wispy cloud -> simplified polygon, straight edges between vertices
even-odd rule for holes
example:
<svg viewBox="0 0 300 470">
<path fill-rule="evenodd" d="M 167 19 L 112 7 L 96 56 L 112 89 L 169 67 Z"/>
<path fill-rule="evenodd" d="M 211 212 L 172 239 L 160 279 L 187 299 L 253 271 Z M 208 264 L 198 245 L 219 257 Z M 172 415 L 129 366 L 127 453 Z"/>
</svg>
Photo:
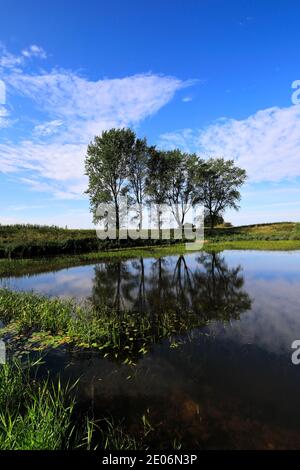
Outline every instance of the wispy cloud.
<svg viewBox="0 0 300 470">
<path fill-rule="evenodd" d="M 25 57 L 27 58 L 36 57 L 43 59 L 47 59 L 47 55 L 45 51 L 42 47 L 35 45 L 31 45 L 27 48 L 22 50 L 21 54 Z"/>
<path fill-rule="evenodd" d="M 182 98 L 182 102 L 191 102 L 192 101 L 192 97 L 190 96 L 186 96 Z"/>
<path fill-rule="evenodd" d="M 62 124 L 63 126 L 63 121 L 61 120 L 55 120 L 51 121 L 36 125 L 33 130 L 33 133 L 37 136 L 44 137 L 52 135 L 58 133 L 61 129 Z"/>
<path fill-rule="evenodd" d="M 61 70 L 54 70 L 49 73 L 37 74 L 27 74 L 16 72 L 9 74 L 9 84 L 13 90 L 31 99 L 40 109 L 62 121 L 69 130 L 68 134 L 63 136 L 75 141 L 88 139 L 97 131 L 102 130 L 113 125 L 119 126 L 138 123 L 146 117 L 153 114 L 172 99 L 176 91 L 188 85 L 188 82 L 183 82 L 173 77 L 162 76 L 150 74 L 143 74 L 126 77 L 119 79 L 106 79 L 95 81 L 91 81 L 72 72 Z"/>
<path fill-rule="evenodd" d="M 22 96 L 29 100 L 32 106 L 44 116 L 43 120 L 34 123 L 27 139 L 16 139 L 0 144 L 0 172 L 30 172 L 30 177 L 21 180 L 35 190 L 51 192 L 56 198 L 80 198 L 87 183 L 84 174 L 84 158 L 87 145 L 93 136 L 110 127 L 136 126 L 145 118 L 152 115 L 169 102 L 177 91 L 192 84 L 192 81 L 183 81 L 175 77 L 159 75 L 149 73 L 130 76 L 124 78 L 91 80 L 72 71 L 60 69 L 38 72 L 27 72 L 23 66 L 25 60 L 32 57 L 45 58 L 46 54 L 39 46 L 31 46 L 22 51 L 21 56 L 12 56 L 2 46 L 2 57 L 0 52 L 0 71 L 8 86 L 10 95 Z"/>
<path fill-rule="evenodd" d="M 42 59 L 46 59 L 47 55 L 44 49 L 40 46 L 33 44 L 28 47 L 23 49 L 19 54 L 14 54 L 8 51 L 5 45 L 0 41 L 0 66 L 7 69 L 11 69 L 20 70 L 21 67 L 25 65 L 27 59 L 35 58 Z"/>
<path fill-rule="evenodd" d="M 164 146 L 180 147 L 186 150 L 196 151 L 203 154 L 222 156 L 233 159 L 241 166 L 247 170 L 251 182 L 277 182 L 287 179 L 294 179 L 300 176 L 300 105 L 296 105 L 285 108 L 274 107 L 258 111 L 244 120 L 228 119 L 221 119 L 204 129 L 193 130 L 186 129 L 162 135 L 159 142 Z"/>
</svg>

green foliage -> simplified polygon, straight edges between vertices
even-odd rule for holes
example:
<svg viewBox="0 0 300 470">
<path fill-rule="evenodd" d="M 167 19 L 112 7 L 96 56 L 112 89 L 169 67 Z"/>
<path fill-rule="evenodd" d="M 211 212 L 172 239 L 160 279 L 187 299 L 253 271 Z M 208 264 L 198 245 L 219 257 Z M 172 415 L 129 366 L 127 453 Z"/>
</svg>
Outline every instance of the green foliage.
<svg viewBox="0 0 300 470">
<path fill-rule="evenodd" d="M 205 227 L 210 227 L 213 225 L 220 225 L 224 224 L 224 220 L 222 216 L 220 215 L 216 215 L 214 219 L 211 218 L 210 214 L 206 214 L 205 218 L 204 219 L 204 223 Z"/>
<path fill-rule="evenodd" d="M 128 169 L 127 167 L 128 161 L 134 152 L 135 140 L 136 138 L 134 132 L 129 129 L 112 129 L 103 132 L 101 136 L 96 136 L 93 142 L 87 147 L 87 154 L 85 162 L 86 173 L 89 178 L 89 183 L 87 193 L 89 195 L 91 208 L 95 222 L 102 218 L 97 215 L 97 208 L 100 203 L 106 203 L 113 202 L 115 207 L 116 215 L 116 227 L 119 231 L 120 200 L 120 196 L 127 194 L 128 190 L 128 182 L 126 179 L 128 175 Z"/>
<path fill-rule="evenodd" d="M 151 257 L 157 257 L 174 254 L 185 253 L 185 246 L 181 243 L 175 243 L 172 239 L 169 243 L 166 241 L 153 240 L 152 246 L 125 248 L 90 253 L 70 256 L 63 256 L 50 258 L 34 259 L 0 259 L 0 277 L 9 276 L 18 276 L 26 274 L 44 272 L 85 264 L 92 264 L 101 261 L 114 258 L 130 258 L 138 256 Z"/>
<path fill-rule="evenodd" d="M 276 223 L 253 225 L 237 227 L 220 227 L 206 231 L 206 235 L 209 241 L 218 242 L 229 241 L 254 240 L 252 241 L 267 240 L 273 241 L 280 240 L 297 240 L 298 233 L 297 228 L 298 224 L 284 222 L 282 223 Z"/>
<path fill-rule="evenodd" d="M 131 200 L 136 206 L 137 210 L 136 218 L 140 219 L 139 220 L 139 229 L 141 230 L 143 226 L 143 208 L 145 192 L 145 188 L 147 173 L 149 154 L 153 149 L 148 147 L 146 139 L 136 139 L 133 151 L 129 158 L 127 162 L 127 175 L 129 183 L 129 188 Z"/>
<path fill-rule="evenodd" d="M 173 214 L 178 226 L 182 226 L 184 223 L 186 214 L 194 204 L 198 198 L 196 182 L 197 173 L 201 164 L 201 160 L 194 154 L 185 153 L 176 148 L 175 150 L 163 152 L 162 156 L 166 161 L 166 176 L 167 180 L 166 199 L 170 206 Z"/>
<path fill-rule="evenodd" d="M 0 450 L 51 450 L 66 449 L 79 446 L 87 443 L 85 433 L 85 440 L 80 441 L 78 436 L 82 433 L 77 428 L 77 438 L 75 434 L 75 428 L 72 422 L 72 417 L 75 404 L 74 399 L 69 398 L 71 387 L 62 388 L 59 381 L 56 386 L 48 380 L 38 382 L 33 374 L 37 364 L 26 363 L 24 367 L 19 361 L 15 360 L 11 363 L 4 364 L 0 368 Z"/>
<path fill-rule="evenodd" d="M 117 312 L 103 304 L 95 308 L 88 305 L 79 305 L 75 301 L 50 298 L 31 293 L 16 292 L 5 289 L 0 289 L 0 319 L 6 325 L 12 324 L 14 329 L 17 333 L 32 337 L 31 343 L 42 343 L 46 346 L 51 345 L 53 335 L 59 335 L 62 341 L 72 342 L 82 347 L 91 347 L 96 348 L 113 358 L 120 358 L 130 363 L 139 356 L 143 356 L 158 339 L 188 330 L 192 322 L 198 323 L 206 320 L 198 319 L 190 313 L 184 317 L 179 316 L 173 311 L 157 314 L 155 318 L 141 317 L 138 313 L 126 312 Z M 39 336 L 36 332 L 49 333 L 46 339 L 43 334 Z"/>
<path fill-rule="evenodd" d="M 226 208 L 232 208 L 238 210 L 239 206 L 238 206 L 241 196 L 239 190 L 245 181 L 246 179 L 246 171 L 234 165 L 232 160 L 227 161 L 222 158 L 211 158 L 200 163 L 197 181 L 198 201 L 202 203 L 204 206 L 208 216 L 210 217 L 211 227 L 212 229 L 216 224 L 216 218 L 224 213 Z"/>
<path fill-rule="evenodd" d="M 118 231 L 121 226 L 120 221 L 121 212 L 120 197 L 125 194 L 129 196 L 129 200 L 139 205 L 137 217 L 139 217 L 139 227 L 142 228 L 142 209 L 145 197 L 148 203 L 159 205 L 169 203 L 176 221 L 181 226 L 190 207 L 198 203 L 203 203 L 211 222 L 211 228 L 215 225 L 216 217 L 221 216 L 227 207 L 237 209 L 240 198 L 239 189 L 246 179 L 246 171 L 235 166 L 232 160 L 226 161 L 222 158 L 211 158 L 205 161 L 201 159 L 195 154 L 189 154 L 177 149 L 169 151 L 160 150 L 153 146 L 149 147 L 146 140 L 137 139 L 135 133 L 129 129 L 111 129 L 94 138 L 93 142 L 88 146 L 85 166 L 89 181 L 87 192 L 90 198 L 90 205 L 95 221 L 103 220 L 104 214 L 97 214 L 97 208 L 99 204 L 113 202 L 115 209 L 115 224 Z M 157 206 L 157 226 L 161 229 L 162 221 L 162 214 Z"/>
</svg>

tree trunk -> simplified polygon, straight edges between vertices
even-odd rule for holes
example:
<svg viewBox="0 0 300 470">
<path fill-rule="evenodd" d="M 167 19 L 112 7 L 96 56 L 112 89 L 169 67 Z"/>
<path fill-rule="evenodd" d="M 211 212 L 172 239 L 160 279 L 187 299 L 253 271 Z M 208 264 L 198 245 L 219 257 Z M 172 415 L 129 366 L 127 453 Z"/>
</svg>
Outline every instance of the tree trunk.
<svg viewBox="0 0 300 470">
<path fill-rule="evenodd" d="M 210 215 L 210 227 L 212 231 L 214 227 L 215 218 L 214 214 L 213 216 L 211 212 Z"/>
<path fill-rule="evenodd" d="M 119 239 L 120 222 L 119 215 L 119 207 L 116 201 L 115 203 L 115 213 L 116 219 L 115 217 L 116 223 L 117 239 Z"/>
<path fill-rule="evenodd" d="M 143 222 L 143 218 L 142 205 L 140 205 L 139 212 L 139 231 L 143 230 L 142 229 Z"/>
<path fill-rule="evenodd" d="M 159 239 L 163 238 L 162 237 L 161 230 L 162 223 L 161 218 L 161 211 L 159 205 L 157 211 L 158 225 Z"/>
</svg>

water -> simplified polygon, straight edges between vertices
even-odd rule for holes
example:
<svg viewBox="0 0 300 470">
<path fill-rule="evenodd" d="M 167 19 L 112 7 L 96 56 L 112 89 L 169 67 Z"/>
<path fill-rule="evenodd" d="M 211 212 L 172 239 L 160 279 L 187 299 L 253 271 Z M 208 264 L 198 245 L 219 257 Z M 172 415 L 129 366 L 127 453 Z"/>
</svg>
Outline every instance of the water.
<svg viewBox="0 0 300 470">
<path fill-rule="evenodd" d="M 149 316 L 169 310 L 189 319 L 187 334 L 178 335 L 174 334 L 171 339 L 160 336 L 146 355 L 139 359 L 134 369 L 120 362 L 103 358 L 99 352 L 85 351 L 81 352 L 66 348 L 57 349 L 49 354 L 46 361 L 53 374 L 58 372 L 68 379 L 80 377 L 79 400 L 83 407 L 93 408 L 96 417 L 111 414 L 116 420 L 123 419 L 127 429 L 134 434 L 144 414 L 157 430 L 153 434 L 153 447 L 175 440 L 190 448 L 300 448 L 300 367 L 291 363 L 291 343 L 300 337 L 300 252 L 227 251 L 220 254 L 192 254 L 155 259 L 149 258 L 110 262 L 61 270 L 56 272 L 0 280 L 1 284 L 18 290 L 32 290 L 52 296 L 87 298 L 97 305 L 105 303 L 120 311 L 127 310 Z"/>
</svg>

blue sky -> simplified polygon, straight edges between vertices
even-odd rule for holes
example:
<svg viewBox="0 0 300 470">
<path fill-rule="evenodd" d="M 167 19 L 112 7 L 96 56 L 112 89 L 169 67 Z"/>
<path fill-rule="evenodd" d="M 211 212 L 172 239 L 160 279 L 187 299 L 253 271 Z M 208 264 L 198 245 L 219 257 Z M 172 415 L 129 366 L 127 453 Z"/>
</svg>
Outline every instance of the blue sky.
<svg viewBox="0 0 300 470">
<path fill-rule="evenodd" d="M 0 223 L 22 222 L 55 224 L 72 227 L 88 227 L 92 225 L 87 199 L 83 194 L 87 184 L 83 166 L 86 147 L 93 136 L 110 127 L 132 126 L 139 136 L 147 136 L 150 143 L 166 148 L 180 147 L 204 155 L 232 158 L 248 171 L 249 179 L 243 191 L 240 212 L 227 212 L 226 219 L 236 224 L 300 219 L 300 105 L 292 102 L 292 82 L 300 80 L 299 39 L 300 2 L 296 1 L 197 0 L 179 1 L 143 0 L 112 1 L 0 0 L 0 78 L 6 87 L 5 103 L 0 93 Z"/>
</svg>

